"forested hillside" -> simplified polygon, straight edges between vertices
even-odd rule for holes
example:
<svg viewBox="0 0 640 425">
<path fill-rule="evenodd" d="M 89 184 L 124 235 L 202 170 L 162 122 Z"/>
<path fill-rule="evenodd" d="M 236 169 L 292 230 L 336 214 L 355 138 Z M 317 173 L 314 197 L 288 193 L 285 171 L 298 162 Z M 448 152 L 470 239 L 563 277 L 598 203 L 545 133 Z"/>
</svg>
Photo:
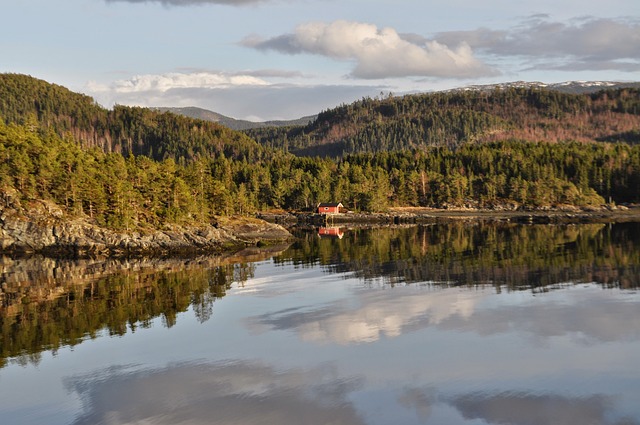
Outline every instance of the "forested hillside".
<svg viewBox="0 0 640 425">
<path fill-rule="evenodd" d="M 298 155 L 316 155 L 338 157 L 348 153 L 397 151 L 435 146 L 452 148 L 465 143 L 488 142 L 511 140 L 559 142 L 564 141 L 594 142 L 600 141 L 640 143 L 640 88 L 611 89 L 589 94 L 573 94 L 537 87 L 508 87 L 489 90 L 477 90 L 442 92 L 398 97 L 365 98 L 357 102 L 321 112 L 315 121 L 304 127 L 254 129 L 246 132 L 264 145 L 286 149 Z"/>
<path fill-rule="evenodd" d="M 45 131 L 51 130 L 59 136 L 77 141 L 84 148 L 96 147 L 106 152 L 113 152 L 125 155 L 144 155 L 160 161 L 170 157 L 177 161 L 186 161 L 202 156 L 221 154 L 233 159 L 253 161 L 262 157 L 264 150 L 251 139 L 243 134 L 229 129 L 219 124 L 139 107 L 115 106 L 113 110 L 108 110 L 100 106 L 90 97 L 72 92 L 63 87 L 28 76 L 17 74 L 0 74 L 0 116 L 5 122 L 37 127 Z"/>
<path fill-rule="evenodd" d="M 403 103 L 393 99 L 365 100 L 322 113 L 316 122 L 294 137 L 297 141 L 313 130 L 320 134 L 326 123 L 334 122 L 339 129 L 348 117 L 365 120 L 364 111 L 379 111 L 379 125 L 369 124 L 372 131 L 388 132 L 385 119 L 400 114 L 392 106 L 404 108 L 406 120 L 429 121 L 430 115 L 419 116 L 420 102 L 455 105 L 456 114 L 442 112 L 450 109 L 432 109 L 432 116 L 451 117 L 451 121 L 439 121 L 442 127 L 420 127 L 454 140 L 457 129 L 482 129 L 497 129 L 495 139 L 511 134 L 508 140 L 488 140 L 484 143 L 438 143 L 436 148 L 404 143 L 412 139 L 400 130 L 394 136 L 398 141 L 397 149 L 344 155 L 340 158 L 296 156 L 286 150 L 260 146 L 248 137 L 218 125 L 141 108 L 117 107 L 109 111 L 95 104 L 92 99 L 30 77 L 2 74 L 0 124 L 0 193 L 29 206 L 31 202 L 43 200 L 58 204 L 69 217 L 83 217 L 105 227 L 130 230 L 161 227 L 169 224 L 210 223 L 217 215 L 248 214 L 270 209 L 311 210 L 319 202 L 339 202 L 354 211 L 383 211 L 392 206 L 541 208 L 545 207 L 603 205 L 611 200 L 617 203 L 640 202 L 640 144 L 573 141 L 560 143 L 544 141 L 528 142 L 518 138 L 524 131 L 513 125 L 513 119 L 498 118 L 486 111 L 502 108 L 487 102 L 484 113 L 476 111 L 466 94 L 406 98 Z M 585 115 L 592 124 L 596 115 L 626 117 L 618 122 L 632 122 L 638 117 L 637 92 L 623 91 L 612 94 L 602 93 L 588 97 L 559 97 L 567 100 L 555 113 L 552 106 L 537 109 L 555 123 L 562 114 Z M 509 96 L 513 105 L 530 105 L 515 93 Z M 620 126 L 617 131 L 634 135 L 640 127 Z M 589 124 L 582 133 L 596 134 L 602 130 Z M 275 145 L 285 146 L 292 141 L 282 136 Z M 590 105 L 591 116 L 580 107 Z M 596 113 L 599 107 L 609 112 Z M 451 133 L 444 125 L 452 124 Z"/>
</svg>

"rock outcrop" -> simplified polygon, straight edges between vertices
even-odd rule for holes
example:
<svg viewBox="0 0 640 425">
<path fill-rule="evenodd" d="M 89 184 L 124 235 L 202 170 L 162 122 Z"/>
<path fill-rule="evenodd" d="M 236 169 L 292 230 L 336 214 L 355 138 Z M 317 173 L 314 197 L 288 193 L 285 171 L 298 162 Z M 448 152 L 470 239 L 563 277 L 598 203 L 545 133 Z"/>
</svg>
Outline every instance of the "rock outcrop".
<svg viewBox="0 0 640 425">
<path fill-rule="evenodd" d="M 193 226 L 172 226 L 159 230 L 139 230 L 128 232 L 119 232 L 104 228 L 93 223 L 88 217 L 72 218 L 67 217 L 59 206 L 47 201 L 33 201 L 26 207 L 22 206 L 13 194 L 5 192 L 0 195 L 0 253 L 13 255 L 39 253 L 47 255 L 89 256 L 100 255 L 118 256 L 147 255 L 159 256 L 209 252 L 214 253 L 239 249 L 260 243 L 274 243 L 292 238 L 291 234 L 281 226 L 254 219 L 242 217 L 225 217 L 216 223 Z"/>
</svg>

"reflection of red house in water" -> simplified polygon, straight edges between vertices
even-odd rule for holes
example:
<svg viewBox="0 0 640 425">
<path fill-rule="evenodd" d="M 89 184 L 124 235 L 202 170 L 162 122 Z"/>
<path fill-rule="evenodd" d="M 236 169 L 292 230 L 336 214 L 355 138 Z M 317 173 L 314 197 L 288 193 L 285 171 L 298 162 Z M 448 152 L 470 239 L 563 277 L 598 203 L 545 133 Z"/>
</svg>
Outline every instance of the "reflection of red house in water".
<svg viewBox="0 0 640 425">
<path fill-rule="evenodd" d="M 340 212 L 340 208 L 343 208 L 343 205 L 340 203 L 322 203 L 318 204 L 317 209 L 318 214 L 339 214 Z"/>
<path fill-rule="evenodd" d="M 342 239 L 344 235 L 344 232 L 338 227 L 320 227 L 318 230 L 318 235 L 321 237 L 329 237 Z"/>
</svg>

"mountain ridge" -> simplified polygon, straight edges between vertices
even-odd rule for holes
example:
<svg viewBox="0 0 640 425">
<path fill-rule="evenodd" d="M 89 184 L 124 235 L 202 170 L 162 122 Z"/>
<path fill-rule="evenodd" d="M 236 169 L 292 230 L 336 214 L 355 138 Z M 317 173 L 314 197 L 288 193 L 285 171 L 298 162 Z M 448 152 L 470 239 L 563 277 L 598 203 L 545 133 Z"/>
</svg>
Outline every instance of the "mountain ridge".
<svg viewBox="0 0 640 425">
<path fill-rule="evenodd" d="M 505 140 L 538 141 L 619 141 L 640 144 L 640 83 L 598 82 L 568 82 L 553 84 L 520 81 L 488 85 L 470 86 L 455 90 L 363 99 L 322 111 L 317 115 L 294 120 L 251 123 L 259 126 L 240 131 L 231 129 L 223 123 L 244 123 L 215 112 L 196 107 L 178 108 L 151 108 L 116 106 L 111 111 L 101 107 L 91 97 L 73 92 L 61 86 L 21 74 L 0 74 L 0 114 L 6 122 L 22 123 L 31 119 L 63 136 L 69 134 L 86 147 L 98 147 L 106 152 L 149 156 L 155 159 L 170 157 L 189 160 L 204 154 L 223 153 L 237 159 L 270 156 L 278 149 L 300 156 L 325 156 L 340 157 L 347 154 L 423 149 L 432 146 L 457 146 L 461 144 Z"/>
<path fill-rule="evenodd" d="M 446 90 L 444 92 L 466 91 L 475 90 L 484 91 L 488 91 L 496 89 L 517 88 L 540 88 L 557 91 L 569 94 L 586 94 L 596 92 L 605 89 L 636 88 L 640 88 L 640 82 L 601 81 L 583 81 L 574 80 L 556 83 L 546 83 L 538 81 L 516 81 L 490 84 L 480 85 L 472 85 Z"/>
<path fill-rule="evenodd" d="M 214 111 L 203 108 L 192 106 L 187 107 L 158 107 L 150 108 L 163 112 L 168 112 L 192 118 L 215 122 L 237 131 L 248 130 L 256 128 L 273 127 L 304 126 L 315 119 L 318 115 L 312 115 L 290 120 L 272 120 L 257 122 L 229 117 Z"/>
<path fill-rule="evenodd" d="M 356 153 L 422 149 L 437 146 L 455 147 L 465 143 L 476 143 L 508 140 L 561 142 L 566 141 L 592 142 L 617 141 L 640 144 L 640 83 L 609 83 L 599 82 L 587 83 L 571 82 L 554 85 L 550 88 L 544 83 L 511 82 L 497 85 L 475 86 L 455 90 L 364 99 L 320 112 L 316 120 L 304 127 L 278 129 L 270 128 L 248 130 L 247 134 L 265 146 L 284 148 L 299 156 L 325 156 L 338 157 Z"/>
<path fill-rule="evenodd" d="M 640 88 L 640 82 L 602 81 L 568 81 L 557 83 L 546 83 L 538 81 L 514 81 L 480 85 L 470 85 L 456 88 L 426 92 L 410 93 L 406 95 L 420 95 L 434 93 L 440 93 L 474 91 L 489 91 L 497 89 L 518 88 L 541 88 L 569 94 L 586 94 L 605 89 L 632 88 Z M 268 127 L 306 126 L 317 118 L 318 114 L 300 117 L 296 119 L 283 120 L 250 121 L 230 117 L 205 108 L 193 106 L 185 107 L 151 107 L 150 109 L 182 115 L 187 117 L 206 120 L 222 124 L 234 130 L 242 131 Z"/>
</svg>

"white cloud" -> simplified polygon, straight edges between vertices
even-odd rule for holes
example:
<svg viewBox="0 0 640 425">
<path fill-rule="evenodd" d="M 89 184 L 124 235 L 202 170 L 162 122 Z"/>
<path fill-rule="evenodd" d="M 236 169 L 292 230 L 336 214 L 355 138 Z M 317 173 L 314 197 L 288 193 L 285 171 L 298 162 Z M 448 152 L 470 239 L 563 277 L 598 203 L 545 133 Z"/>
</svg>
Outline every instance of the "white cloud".
<svg viewBox="0 0 640 425">
<path fill-rule="evenodd" d="M 496 71 L 475 58 L 469 45 L 463 42 L 459 43 L 453 48 L 434 40 L 423 40 L 418 44 L 407 38 L 400 35 L 395 29 L 387 27 L 381 29 L 372 24 L 339 20 L 332 23 L 312 22 L 298 26 L 293 33 L 265 39 L 255 36 L 246 37 L 240 44 L 260 50 L 273 50 L 288 54 L 298 54 L 305 53 L 321 55 L 340 60 L 351 60 L 355 62 L 355 66 L 351 73 L 353 77 L 369 79 L 416 76 L 456 78 L 468 78 L 495 75 Z"/>
<path fill-rule="evenodd" d="M 230 75 L 222 73 L 210 73 L 200 72 L 191 74 L 181 73 L 171 73 L 156 75 L 145 75 L 135 76 L 129 79 L 116 81 L 111 88 L 117 93 L 128 93 L 154 91 L 157 92 L 166 92 L 173 89 L 198 88 L 220 88 L 238 86 L 260 86 L 269 84 L 264 80 L 251 75 Z"/>
</svg>

